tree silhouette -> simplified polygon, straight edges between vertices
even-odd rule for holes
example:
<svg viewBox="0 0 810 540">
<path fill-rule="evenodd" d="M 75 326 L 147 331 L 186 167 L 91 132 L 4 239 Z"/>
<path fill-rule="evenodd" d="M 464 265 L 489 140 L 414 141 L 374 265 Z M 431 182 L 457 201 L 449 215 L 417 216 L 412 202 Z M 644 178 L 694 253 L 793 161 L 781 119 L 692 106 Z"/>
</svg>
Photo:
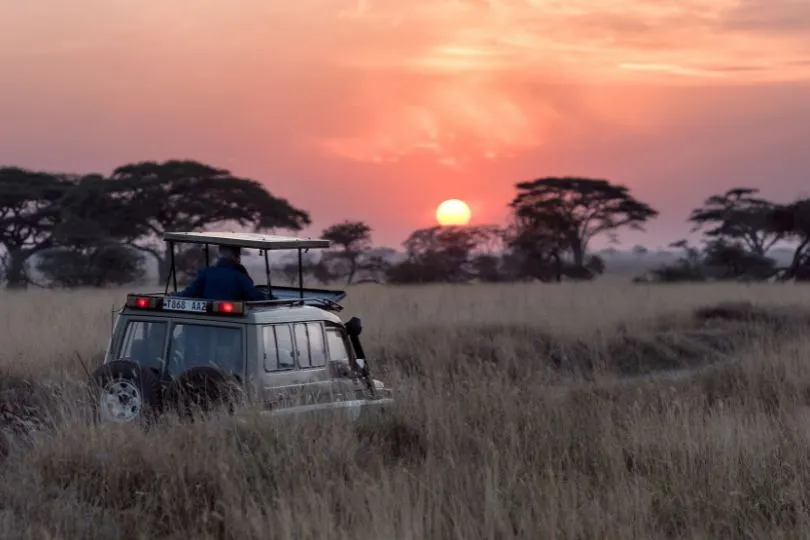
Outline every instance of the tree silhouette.
<svg viewBox="0 0 810 540">
<path fill-rule="evenodd" d="M 320 235 L 341 249 L 336 255 L 341 259 L 345 261 L 348 267 L 347 273 L 347 285 L 352 283 L 358 268 L 358 262 L 362 255 L 368 251 L 371 247 L 371 227 L 362 221 L 347 221 L 349 220 L 328 227 Z"/>
<path fill-rule="evenodd" d="M 0 246 L 5 249 L 4 270 L 7 288 L 25 288 L 28 284 L 27 263 L 32 256 L 52 247 L 54 242 L 53 234 L 60 217 L 60 201 L 71 186 L 71 180 L 64 175 L 32 171 L 15 167 L 0 168 Z"/>
<path fill-rule="evenodd" d="M 0 167 L 0 260 L 8 288 L 21 288 L 32 282 L 27 271 L 33 264 L 56 287 L 122 285 L 143 277 L 143 255 L 151 255 L 157 262 L 161 281 L 166 279 L 167 259 L 160 236 L 167 230 L 284 229 L 296 231 L 311 223 L 308 213 L 271 194 L 258 182 L 197 161 L 171 160 L 163 162 L 138 162 L 117 168 L 110 177 L 41 172 L 14 167 Z M 598 179 L 571 177 L 550 177 L 517 184 L 508 226 L 446 227 L 438 226 L 414 231 L 405 242 L 406 261 L 392 266 L 392 250 L 372 249 L 371 227 L 363 221 L 346 220 L 326 228 L 322 233 L 335 247 L 317 262 L 306 256 L 304 273 L 325 284 L 341 274 L 350 285 L 362 270 L 393 282 L 461 282 L 476 278 L 485 282 L 532 278 L 548 281 L 561 278 L 590 279 L 606 270 L 604 260 L 587 253 L 591 239 L 601 234 L 613 238 L 621 228 L 640 229 L 659 212 L 634 198 L 626 187 Z M 775 262 L 765 255 L 782 238 L 797 241 L 792 261 L 781 277 L 787 279 L 810 275 L 810 198 L 777 205 L 759 197 L 757 189 L 740 187 L 709 197 L 688 216 L 695 230 L 702 230 L 706 240 L 703 251 L 679 241 L 686 254 L 674 265 L 654 271 L 662 280 L 761 279 L 773 274 Z M 175 263 L 181 276 L 193 274 L 205 263 L 202 247 L 177 246 Z M 297 259 L 281 273 L 297 281 Z M 641 245 L 632 249 L 638 257 L 647 252 Z"/>
<path fill-rule="evenodd" d="M 596 235 L 614 233 L 619 229 L 625 227 L 641 230 L 644 223 L 657 216 L 658 212 L 645 203 L 636 200 L 625 186 L 613 184 L 605 180 L 573 177 L 550 177 L 517 184 L 518 193 L 510 204 L 519 227 L 529 235 L 536 234 L 543 237 L 545 241 L 555 243 L 559 250 L 570 251 L 575 266 L 583 267 L 589 243 Z"/>
<path fill-rule="evenodd" d="M 364 280 L 378 283 L 384 281 L 385 277 L 392 266 L 391 259 L 397 254 L 394 249 L 386 247 L 377 247 L 368 250 L 364 256 L 362 266 L 365 275 Z"/>
<path fill-rule="evenodd" d="M 532 217 L 518 216 L 515 224 L 508 227 L 504 230 L 504 240 L 507 250 L 504 257 L 508 275 L 513 279 L 528 278 L 536 279 L 546 282 L 554 280 L 561 281 L 563 274 L 563 266 L 562 253 L 566 244 L 566 240 L 562 230 L 564 224 L 559 222 L 559 216 L 552 214 L 540 214 Z"/>
<path fill-rule="evenodd" d="M 123 285 L 141 280 L 145 275 L 143 256 L 140 252 L 128 246 L 113 244 L 95 245 L 84 249 L 59 247 L 49 249 L 41 253 L 37 262 L 36 269 L 53 285 L 66 288 L 87 287 L 103 287 L 111 285 Z"/>
<path fill-rule="evenodd" d="M 71 184 L 59 202 L 58 215 L 51 237 L 51 246 L 40 254 L 37 268 L 52 283 L 61 287 L 76 287 L 83 286 L 100 287 L 112 284 L 119 285 L 141 279 L 145 272 L 142 254 L 131 248 L 121 245 L 123 240 L 137 238 L 143 231 L 138 220 L 139 211 L 124 204 L 114 195 L 121 187 L 99 175 L 88 175 L 71 179 Z"/>
<path fill-rule="evenodd" d="M 735 279 L 758 280 L 765 279 L 773 275 L 776 269 L 774 260 L 760 253 L 750 250 L 750 246 L 739 240 L 735 241 L 730 241 L 724 238 L 711 240 L 705 247 L 703 263 L 707 268 L 708 272 L 719 279 Z"/>
<path fill-rule="evenodd" d="M 197 231 L 215 226 L 248 226 L 255 230 L 282 228 L 292 230 L 299 230 L 311 222 L 307 213 L 292 206 L 287 200 L 273 196 L 259 182 L 234 176 L 228 171 L 193 161 L 172 160 L 161 163 L 143 162 L 123 166 L 116 169 L 111 178 L 124 189 L 118 192 L 122 203 L 140 210 L 139 221 L 145 233 L 127 243 L 153 256 L 158 263 L 161 283 L 166 278 L 168 267 L 164 250 L 158 239 L 166 230 Z"/>
<path fill-rule="evenodd" d="M 799 274 L 806 274 L 805 268 L 810 267 L 810 199 L 801 199 L 787 205 L 777 205 L 770 213 L 768 217 L 769 226 L 776 233 L 784 235 L 784 237 L 793 239 L 797 242 L 791 262 L 780 278 L 786 280 L 797 278 Z"/>
<path fill-rule="evenodd" d="M 475 275 L 471 263 L 473 252 L 491 241 L 491 236 L 496 229 L 491 226 L 436 226 L 414 231 L 403 244 L 406 248 L 407 260 L 391 268 L 388 275 L 390 282 L 465 282 Z"/>
<path fill-rule="evenodd" d="M 759 192 L 758 188 L 732 188 L 722 194 L 708 197 L 700 208 L 693 210 L 689 218 L 694 224 L 693 232 L 708 227 L 703 234 L 712 239 L 723 240 L 727 243 L 742 241 L 752 253 L 763 257 L 772 246 L 784 236 L 769 226 L 769 216 L 775 207 L 774 203 L 756 196 Z"/>
<path fill-rule="evenodd" d="M 670 243 L 669 246 L 683 250 L 683 255 L 676 260 L 674 264 L 666 264 L 650 271 L 650 275 L 660 282 L 692 282 L 703 281 L 706 279 L 703 255 L 699 249 L 690 245 L 687 239 L 683 239 Z M 647 280 L 641 280 L 642 283 Z"/>
</svg>

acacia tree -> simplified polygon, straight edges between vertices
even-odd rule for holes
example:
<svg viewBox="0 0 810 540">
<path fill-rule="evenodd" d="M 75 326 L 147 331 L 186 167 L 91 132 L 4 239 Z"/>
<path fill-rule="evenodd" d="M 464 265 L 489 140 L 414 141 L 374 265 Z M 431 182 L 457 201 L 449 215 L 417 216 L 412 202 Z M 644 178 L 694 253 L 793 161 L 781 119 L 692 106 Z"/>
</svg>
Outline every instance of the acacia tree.
<svg viewBox="0 0 810 540">
<path fill-rule="evenodd" d="M 60 200 L 57 220 L 53 229 L 51 246 L 40 254 L 37 269 L 55 285 L 65 287 L 120 285 L 141 279 L 145 273 L 142 253 L 122 244 L 123 240 L 137 238 L 142 232 L 136 209 L 123 204 L 115 195 L 119 185 L 109 182 L 99 174 L 73 178 L 70 187 Z"/>
<path fill-rule="evenodd" d="M 403 244 L 406 248 L 407 260 L 391 268 L 389 272 L 389 280 L 395 282 L 463 282 L 475 275 L 471 266 L 472 256 L 477 249 L 488 244 L 497 228 L 490 226 L 435 226 L 414 231 Z"/>
<path fill-rule="evenodd" d="M 510 204 L 518 226 L 527 235 L 542 235 L 545 243 L 553 242 L 559 251 L 570 251 L 575 266 L 584 267 L 589 243 L 596 236 L 602 234 L 614 234 L 621 228 L 643 229 L 643 224 L 658 216 L 658 212 L 645 203 L 634 198 L 627 187 L 611 183 L 607 180 L 572 177 L 547 177 L 517 184 L 518 193 Z"/>
<path fill-rule="evenodd" d="M 730 244 L 741 242 L 753 253 L 760 256 L 765 256 L 772 246 L 785 235 L 773 229 L 769 224 L 770 216 L 777 205 L 757 196 L 759 189 L 741 187 L 731 189 L 722 194 L 710 196 L 704 201 L 703 206 L 692 211 L 689 219 L 694 225 L 693 232 L 704 229 L 704 234 L 710 241 L 717 240 Z"/>
<path fill-rule="evenodd" d="M 0 167 L 0 246 L 5 249 L 4 271 L 7 288 L 24 288 L 30 283 L 26 265 L 31 257 L 51 247 L 54 241 L 53 234 L 59 219 L 59 209 L 61 200 L 71 185 L 70 179 L 63 175 L 32 171 L 16 167 Z"/>
<path fill-rule="evenodd" d="M 83 251 L 63 248 L 54 248 L 42 252 L 37 263 L 37 269 L 54 286 L 67 288 L 86 287 L 103 287 L 111 285 L 123 285 L 135 282 L 143 278 L 145 274 L 143 255 L 131 247 L 118 244 L 108 244 Z"/>
<path fill-rule="evenodd" d="M 323 231 L 321 236 L 340 248 L 340 251 L 334 254 L 347 263 L 347 285 L 352 283 L 358 269 L 358 263 L 360 259 L 371 247 L 371 227 L 362 221 L 347 221 L 330 226 Z"/>
<path fill-rule="evenodd" d="M 191 161 L 170 160 L 162 163 L 142 162 L 119 167 L 113 173 L 111 181 L 119 183 L 118 199 L 130 208 L 139 210 L 138 222 L 142 232 L 135 238 L 128 240 L 128 244 L 154 257 L 158 264 L 160 282 L 166 280 L 168 269 L 166 254 L 158 238 L 166 231 L 197 231 L 207 228 L 226 225 L 248 227 L 255 231 L 280 228 L 297 231 L 310 223 L 309 214 L 293 206 L 285 199 L 272 195 L 257 181 L 234 176 L 230 171 Z"/>
<path fill-rule="evenodd" d="M 803 274 L 810 265 L 810 199 L 801 199 L 789 204 L 776 206 L 770 213 L 768 219 L 769 226 L 774 232 L 784 235 L 784 237 L 793 239 L 797 242 L 791 262 L 782 274 L 781 279 L 786 280 L 797 278 L 799 274 Z"/>
<path fill-rule="evenodd" d="M 507 250 L 504 258 L 511 278 L 532 278 L 546 282 L 554 280 L 561 281 L 563 272 L 562 253 L 567 242 L 565 232 L 567 221 L 561 220 L 559 214 L 547 213 L 520 213 L 515 215 L 515 222 L 504 230 L 503 237 Z"/>
<path fill-rule="evenodd" d="M 382 282 L 392 265 L 392 260 L 396 255 L 396 250 L 388 247 L 378 247 L 368 250 L 364 255 L 362 268 L 367 277 L 363 278 L 373 282 Z"/>
<path fill-rule="evenodd" d="M 713 276 L 719 279 L 735 279 L 758 280 L 766 279 L 774 274 L 776 262 L 770 258 L 751 250 L 740 240 L 733 241 L 723 238 L 718 238 L 708 242 L 705 248 L 702 263 Z"/>
</svg>

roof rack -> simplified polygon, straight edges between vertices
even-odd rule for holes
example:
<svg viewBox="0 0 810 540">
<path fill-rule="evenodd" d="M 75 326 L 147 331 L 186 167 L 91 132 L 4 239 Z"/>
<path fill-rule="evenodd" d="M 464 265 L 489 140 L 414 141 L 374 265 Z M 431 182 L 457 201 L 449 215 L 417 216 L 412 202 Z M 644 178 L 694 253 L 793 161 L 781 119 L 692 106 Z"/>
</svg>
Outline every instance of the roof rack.
<svg viewBox="0 0 810 540">
<path fill-rule="evenodd" d="M 177 231 L 163 233 L 162 238 L 166 242 L 169 255 L 170 269 L 166 279 L 165 292 L 169 292 L 170 281 L 176 293 L 178 289 L 175 256 L 175 243 L 181 243 L 200 244 L 204 246 L 206 265 L 210 264 L 209 245 L 242 247 L 258 249 L 263 252 L 264 258 L 267 290 L 273 293 L 274 289 L 271 285 L 271 276 L 269 258 L 269 251 L 276 250 L 297 250 L 298 268 L 298 299 L 304 299 L 306 295 L 303 280 L 303 253 L 310 249 L 329 248 L 331 244 L 329 240 L 324 239 L 299 238 L 292 236 L 268 235 L 258 233 L 242 232 L 190 232 Z"/>
<path fill-rule="evenodd" d="M 318 239 L 300 238 L 291 236 L 269 235 L 256 233 L 220 232 L 164 232 L 163 240 L 169 242 L 223 245 L 268 250 L 305 249 L 330 248 L 330 241 L 325 239 Z"/>
<path fill-rule="evenodd" d="M 340 312 L 344 309 L 342 305 L 334 301 L 327 298 L 311 298 L 284 299 L 249 301 L 244 303 L 250 307 L 260 307 L 305 306 L 307 305 L 330 311 Z"/>
</svg>

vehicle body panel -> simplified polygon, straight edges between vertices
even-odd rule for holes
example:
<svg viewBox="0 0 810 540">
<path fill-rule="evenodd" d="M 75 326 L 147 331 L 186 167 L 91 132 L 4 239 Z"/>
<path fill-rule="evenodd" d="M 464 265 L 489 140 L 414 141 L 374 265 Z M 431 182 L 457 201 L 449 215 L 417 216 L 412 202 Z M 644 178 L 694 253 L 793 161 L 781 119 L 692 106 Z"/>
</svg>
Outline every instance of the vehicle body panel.
<svg viewBox="0 0 810 540">
<path fill-rule="evenodd" d="M 173 335 L 179 327 L 184 331 L 190 326 L 204 328 L 231 328 L 241 330 L 242 361 L 234 373 L 249 393 L 259 397 L 265 411 L 289 410 L 301 412 L 344 409 L 354 418 L 359 418 L 363 406 L 392 405 L 391 398 L 369 399 L 362 382 L 355 378 L 334 376 L 330 366 L 332 355 L 337 355 L 341 362 L 349 362 L 356 359 L 341 318 L 329 311 L 306 305 L 282 305 L 270 306 L 258 305 L 247 308 L 245 315 L 223 315 L 140 309 L 125 307 L 117 317 L 105 359 L 105 363 L 120 359 L 128 329 L 132 323 L 140 323 L 139 328 L 149 324 L 165 324 L 165 334 L 158 359 L 145 362 L 154 369 L 159 369 L 162 380 L 168 385 L 178 373 L 178 358 L 172 349 Z M 291 338 L 289 345 L 293 365 L 288 369 L 267 369 L 273 367 L 269 360 L 276 359 L 276 363 L 286 349 L 279 349 L 279 342 L 267 342 L 265 334 L 289 331 Z M 316 343 L 320 349 L 318 353 L 323 356 L 312 366 L 308 365 L 315 356 Z M 309 353 L 310 362 L 301 362 L 305 352 Z"/>
</svg>

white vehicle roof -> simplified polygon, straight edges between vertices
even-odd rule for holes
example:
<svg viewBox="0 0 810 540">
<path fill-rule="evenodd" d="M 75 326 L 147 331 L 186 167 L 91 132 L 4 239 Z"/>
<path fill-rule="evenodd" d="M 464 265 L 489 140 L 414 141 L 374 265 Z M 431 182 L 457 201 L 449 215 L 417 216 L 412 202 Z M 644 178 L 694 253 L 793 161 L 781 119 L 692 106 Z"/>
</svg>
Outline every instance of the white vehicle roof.
<svg viewBox="0 0 810 540">
<path fill-rule="evenodd" d="M 248 313 L 248 320 L 260 324 L 265 324 L 295 322 L 315 321 L 319 320 L 328 321 L 341 324 L 341 318 L 332 313 L 313 306 L 278 306 L 276 307 L 262 307 L 252 308 Z"/>
<path fill-rule="evenodd" d="M 257 233 L 235 232 L 165 232 L 162 240 L 186 243 L 223 245 L 268 250 L 326 248 L 330 247 L 330 241 L 325 239 L 318 239 L 300 238 L 292 236 L 269 235 Z"/>
</svg>

